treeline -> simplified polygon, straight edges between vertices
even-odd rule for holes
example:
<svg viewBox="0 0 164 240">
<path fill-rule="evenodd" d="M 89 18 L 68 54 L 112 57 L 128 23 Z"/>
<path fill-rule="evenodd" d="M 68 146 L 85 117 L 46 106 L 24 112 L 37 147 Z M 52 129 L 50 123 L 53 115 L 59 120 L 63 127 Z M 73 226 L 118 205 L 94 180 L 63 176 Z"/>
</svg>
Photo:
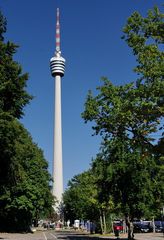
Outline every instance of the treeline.
<svg viewBox="0 0 164 240">
<path fill-rule="evenodd" d="M 118 218 L 126 219 L 127 226 L 130 226 L 130 221 L 134 219 L 145 218 L 149 219 L 156 218 L 161 218 L 161 209 L 164 205 L 164 144 L 163 125 L 164 103 L 164 54 L 162 50 L 164 39 L 164 16 L 156 6 L 151 10 L 149 10 L 146 17 L 142 17 L 138 12 L 134 12 L 128 19 L 123 31 L 123 38 L 131 49 L 133 54 L 136 59 L 137 64 L 134 70 L 138 77 L 136 81 L 120 86 L 114 85 L 111 81 L 106 78 L 102 78 L 103 84 L 97 88 L 97 94 L 95 97 L 90 90 L 86 99 L 84 112 L 81 114 L 85 122 L 93 122 L 93 133 L 102 137 L 102 143 L 100 147 L 100 151 L 92 161 L 90 170 L 76 176 L 69 182 L 68 187 L 64 195 L 64 208 L 66 219 L 72 220 L 77 219 L 90 220 L 100 224 L 102 232 L 106 232 L 110 227 L 111 219 Z M 129 239 L 134 237 L 129 231 Z"/>
<path fill-rule="evenodd" d="M 26 85 L 28 78 L 28 73 L 22 73 L 21 65 L 12 59 L 17 50 L 18 46 L 9 41 L 5 41 L 4 36 L 6 29 L 6 19 L 0 11 L 0 166 L 0 231 L 28 231 L 33 222 L 37 222 L 38 218 L 48 216 L 52 211 L 53 198 L 51 194 L 50 187 L 51 178 L 48 172 L 48 164 L 44 157 L 42 150 L 34 143 L 30 134 L 20 122 L 20 120 L 24 113 L 23 112 L 24 108 L 33 97 L 26 91 Z"/>
</svg>

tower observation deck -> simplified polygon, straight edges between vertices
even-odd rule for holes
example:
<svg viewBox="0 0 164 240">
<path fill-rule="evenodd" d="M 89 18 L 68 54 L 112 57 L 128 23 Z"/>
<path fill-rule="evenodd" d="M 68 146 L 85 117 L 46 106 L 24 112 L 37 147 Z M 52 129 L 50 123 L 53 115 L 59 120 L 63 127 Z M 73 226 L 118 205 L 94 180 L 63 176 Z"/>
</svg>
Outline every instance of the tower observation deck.
<svg viewBox="0 0 164 240">
<path fill-rule="evenodd" d="M 51 73 L 54 78 L 56 75 L 60 75 L 62 77 L 64 76 L 65 68 L 65 59 L 61 56 L 59 52 L 57 52 L 56 51 L 55 56 L 50 59 L 50 63 Z"/>
</svg>

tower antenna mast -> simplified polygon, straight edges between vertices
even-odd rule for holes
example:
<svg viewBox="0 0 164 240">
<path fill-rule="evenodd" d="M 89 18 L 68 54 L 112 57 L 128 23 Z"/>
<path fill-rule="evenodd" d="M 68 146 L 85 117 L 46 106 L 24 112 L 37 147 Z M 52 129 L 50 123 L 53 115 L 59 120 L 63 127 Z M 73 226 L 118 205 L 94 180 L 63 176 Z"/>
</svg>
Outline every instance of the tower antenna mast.
<svg viewBox="0 0 164 240">
<path fill-rule="evenodd" d="M 60 48 L 60 15 L 59 8 L 57 8 L 57 12 L 56 23 L 56 53 L 60 53 L 61 55 Z"/>
</svg>

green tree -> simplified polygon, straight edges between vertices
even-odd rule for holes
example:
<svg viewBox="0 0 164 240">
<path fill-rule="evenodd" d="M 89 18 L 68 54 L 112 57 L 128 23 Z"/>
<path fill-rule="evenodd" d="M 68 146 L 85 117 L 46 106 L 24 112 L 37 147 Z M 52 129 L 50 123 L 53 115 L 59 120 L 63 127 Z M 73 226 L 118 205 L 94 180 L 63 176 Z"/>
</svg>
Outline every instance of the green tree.
<svg viewBox="0 0 164 240">
<path fill-rule="evenodd" d="M 93 221 L 93 220 L 97 219 L 97 216 L 99 216 L 99 212 L 97 208 L 96 194 L 97 192 L 95 187 L 94 186 L 94 179 L 90 170 L 87 171 L 75 176 L 69 181 L 68 186 L 68 187 L 65 192 L 63 197 L 64 201 L 64 206 L 65 216 L 66 220 L 70 219 L 72 224 L 75 219 L 91 220 Z"/>
<path fill-rule="evenodd" d="M 11 153 L 10 158 L 6 158 L 9 162 L 8 171 L 9 173 L 4 182 L 1 182 L 1 195 L 0 199 L 1 207 L 0 213 L 1 223 L 1 228 L 9 231 L 14 230 L 29 230 L 29 226 L 32 224 L 32 220 L 37 220 L 41 217 L 45 216 L 52 211 L 52 206 L 53 200 L 52 196 L 50 192 L 50 188 L 49 184 L 51 179 L 48 170 L 48 165 L 46 161 L 43 156 L 42 152 L 35 143 L 33 143 L 32 139 L 28 132 L 24 128 L 17 120 L 13 120 L 12 125 L 11 123 L 9 132 L 10 136 L 14 131 L 14 141 L 11 145 L 13 149 L 10 148 Z"/>
<path fill-rule="evenodd" d="M 19 162 L 20 160 L 20 172 L 23 167 L 24 173 L 24 181 L 20 181 L 20 188 L 16 189 L 16 194 L 18 191 L 18 195 L 21 200 L 23 194 L 25 195 L 28 201 L 32 207 L 32 215 L 33 219 L 37 220 L 41 217 L 47 216 L 52 210 L 53 198 L 50 192 L 50 185 L 51 178 L 48 172 L 48 166 L 47 162 L 44 157 L 41 149 L 39 149 L 37 145 L 33 143 L 31 138 L 25 130 L 25 133 L 22 132 L 22 136 L 20 136 L 20 142 L 18 139 L 17 150 L 17 160 L 20 155 Z M 21 209 L 24 203 L 20 202 Z M 14 202 L 13 206 L 17 205 Z M 14 192 L 13 197 L 16 195 Z M 22 143 L 23 139 L 25 141 Z M 22 192 L 19 191 L 22 189 Z M 26 207 L 27 209 L 27 204 Z"/>
<path fill-rule="evenodd" d="M 164 111 L 163 107 L 164 97 L 164 83 L 163 79 L 164 73 L 164 55 L 161 50 L 161 46 L 164 41 L 163 28 L 164 30 L 163 15 L 156 6 L 152 11 L 149 11 L 146 19 L 136 12 L 131 15 L 126 24 L 123 37 L 132 49 L 138 64 L 134 70 L 140 77 L 134 82 L 121 86 L 114 86 L 107 78 L 103 78 L 103 85 L 96 89 L 100 92 L 94 97 L 91 91 L 89 91 L 82 116 L 85 122 L 91 121 L 95 123 L 93 127 L 95 134 L 100 134 L 103 139 L 103 145 L 100 157 L 94 162 L 93 167 L 97 173 L 102 171 L 103 164 L 99 163 L 106 160 L 104 183 L 108 184 L 109 188 L 109 197 L 110 193 L 116 201 L 120 204 L 122 212 L 127 216 L 127 219 L 135 217 L 147 216 L 151 213 L 150 209 L 156 202 L 163 201 L 163 187 L 158 188 L 158 199 L 155 199 L 155 188 L 159 183 L 162 171 L 161 162 L 159 165 L 159 158 L 155 155 L 156 143 L 152 142 L 158 138 L 157 132 L 160 136 L 162 129 L 162 119 Z M 101 188 L 103 197 L 107 198 L 105 188 Z M 129 239 L 133 238 L 129 231 Z"/>
<path fill-rule="evenodd" d="M 3 36 L 6 31 L 6 20 L 0 11 L 0 146 L 1 156 L 0 160 L 3 167 L 0 171 L 1 184 L 3 184 L 10 179 L 12 180 L 12 175 L 9 170 L 11 165 L 10 160 L 12 153 L 13 155 L 15 150 L 14 148 L 15 134 L 16 134 L 14 125 L 12 126 L 14 118 L 20 119 L 23 114 L 23 108 L 29 101 L 32 97 L 27 93 L 25 89 L 26 85 L 26 82 L 28 78 L 28 74 L 22 74 L 21 66 L 13 60 L 13 56 L 16 51 L 17 47 L 16 45 L 10 42 L 4 42 L 4 36 Z"/>
<path fill-rule="evenodd" d="M 129 147 L 125 141 L 123 142 L 119 139 L 114 139 L 105 143 L 103 148 L 103 152 L 100 154 L 98 156 L 93 163 L 93 169 L 95 173 L 99 176 L 98 179 L 99 179 L 101 175 L 101 181 L 105 186 L 103 189 L 100 184 L 100 192 L 103 197 L 106 197 L 106 203 L 111 194 L 113 198 L 115 211 L 119 215 L 120 211 L 125 215 L 131 216 L 131 218 L 149 217 L 154 215 L 154 211 L 153 205 L 154 201 L 154 173 L 156 166 L 155 161 L 149 157 L 145 157 L 141 156 L 139 151 L 137 152 L 132 152 L 128 149 Z"/>
<path fill-rule="evenodd" d="M 75 219 L 80 219 L 85 221 L 89 220 L 95 223 L 96 225 L 96 231 L 99 231 L 105 233 L 110 226 L 111 228 L 111 218 L 110 221 L 106 221 L 106 215 L 108 218 L 109 214 L 107 214 L 113 210 L 113 204 L 112 200 L 108 198 L 106 203 L 105 198 L 101 199 L 101 192 L 99 188 L 101 186 L 97 184 L 98 180 L 97 181 L 98 176 L 97 175 L 95 176 L 91 168 L 90 170 L 84 172 L 80 174 L 75 176 L 69 181 L 68 185 L 68 189 L 65 191 L 64 196 L 64 210 L 65 220 L 70 220 L 72 224 L 73 223 Z"/>
<path fill-rule="evenodd" d="M 16 62 L 14 61 L 13 57 L 16 51 L 17 47 L 16 45 L 10 42 L 5 42 L 3 34 L 6 32 L 6 20 L 0 12 L 0 162 L 1 166 L 0 171 L 0 226 L 1 230 L 16 231 L 25 230 L 29 230 L 29 227 L 34 219 L 37 220 L 42 215 L 46 215 L 52 211 L 52 207 L 53 199 L 51 194 L 49 185 L 51 180 L 48 170 L 48 164 L 44 158 L 42 150 L 33 142 L 31 136 L 19 121 L 19 120 L 23 115 L 23 109 L 25 106 L 32 98 L 26 91 L 26 83 L 28 78 L 28 74 L 22 74 L 21 66 Z"/>
<path fill-rule="evenodd" d="M 6 113 L 10 115 L 19 119 L 22 117 L 23 113 L 23 109 L 26 104 L 32 99 L 32 96 L 28 94 L 26 90 L 25 91 L 26 85 L 26 83 L 28 79 L 28 73 L 22 74 L 22 70 L 20 64 L 18 64 L 15 60 L 14 62 L 13 56 L 16 52 L 18 46 L 13 43 L 9 41 L 8 42 L 4 42 L 4 38 L 3 34 L 5 33 L 6 29 L 6 21 L 1 12 L 0 15 L 0 112 Z"/>
</svg>

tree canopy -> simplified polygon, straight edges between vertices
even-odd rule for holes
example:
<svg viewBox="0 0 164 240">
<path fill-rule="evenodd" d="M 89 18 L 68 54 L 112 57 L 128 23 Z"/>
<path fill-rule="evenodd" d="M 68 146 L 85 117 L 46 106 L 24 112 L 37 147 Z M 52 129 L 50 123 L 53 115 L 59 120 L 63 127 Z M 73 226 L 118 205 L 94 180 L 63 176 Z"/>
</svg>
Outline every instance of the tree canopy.
<svg viewBox="0 0 164 240">
<path fill-rule="evenodd" d="M 107 143 L 112 144 L 116 147 L 120 144 L 119 148 L 124 146 L 124 152 L 132 157 L 135 154 L 139 153 L 141 160 L 145 161 L 155 156 L 155 149 L 158 145 L 156 142 L 160 141 L 162 145 L 163 116 L 164 112 L 163 106 L 164 96 L 164 83 L 163 79 L 164 75 L 164 55 L 160 48 L 164 40 L 163 36 L 163 15 L 156 6 L 153 10 L 148 12 L 148 16 L 145 18 L 136 12 L 132 14 L 123 30 L 124 34 L 123 38 L 132 49 L 138 64 L 134 70 L 140 77 L 134 82 L 119 86 L 115 86 L 107 78 L 103 78 L 103 85 L 97 88 L 99 92 L 95 98 L 90 90 L 85 105 L 85 110 L 82 115 L 85 121 L 86 122 L 91 121 L 95 123 L 93 129 L 97 135 L 100 133 L 103 137 L 105 148 Z M 115 154 L 117 154 L 118 158 L 123 157 L 123 152 L 117 152 L 115 148 Z M 112 150 L 111 145 L 108 150 L 110 154 Z M 125 157 L 126 160 L 129 157 Z"/>
<path fill-rule="evenodd" d="M 102 78 L 103 84 L 97 88 L 98 93 L 95 97 L 90 90 L 86 99 L 84 112 L 81 114 L 85 122 L 92 122 L 94 134 L 100 134 L 102 137 L 102 145 L 99 153 L 92 164 L 92 168 L 98 180 L 96 184 L 104 183 L 106 187 L 100 190 L 103 199 L 108 199 L 111 195 L 116 208 L 120 206 L 120 211 L 129 218 L 133 218 L 150 217 L 154 216 L 159 217 L 160 209 L 163 205 L 164 190 L 163 183 L 163 145 L 164 87 L 164 55 L 162 48 L 164 41 L 164 24 L 163 20 L 164 16 L 156 6 L 153 10 L 149 10 L 146 17 L 142 17 L 138 12 L 134 12 L 128 19 L 126 24 L 123 30 L 124 34 L 122 38 L 126 41 L 136 59 L 137 65 L 134 70 L 139 77 L 135 81 L 119 86 L 114 84 L 106 78 Z"/>
<path fill-rule="evenodd" d="M 48 164 L 44 157 L 41 149 L 33 141 L 29 133 L 19 121 L 19 120 L 23 115 L 24 108 L 33 97 L 26 91 L 26 85 L 28 78 L 28 73 L 22 73 L 21 66 L 13 58 L 18 46 L 9 41 L 5 42 L 4 34 L 6 31 L 6 20 L 0 11 L 0 162 L 1 166 L 0 171 L 0 229 L 3 230 L 13 231 L 28 230 L 33 220 L 37 220 L 40 216 L 46 216 L 52 209 L 53 198 L 50 191 L 50 184 L 51 178 L 48 172 Z"/>
<path fill-rule="evenodd" d="M 99 211 L 96 199 L 97 190 L 94 187 L 94 176 L 93 176 L 91 171 L 89 170 L 80 174 L 75 176 L 69 181 L 68 185 L 68 189 L 65 191 L 63 199 L 64 199 L 65 212 L 65 216 L 67 220 L 70 219 L 72 223 L 74 219 L 81 219 L 85 220 L 89 219 L 94 220 L 99 216 Z"/>
</svg>

